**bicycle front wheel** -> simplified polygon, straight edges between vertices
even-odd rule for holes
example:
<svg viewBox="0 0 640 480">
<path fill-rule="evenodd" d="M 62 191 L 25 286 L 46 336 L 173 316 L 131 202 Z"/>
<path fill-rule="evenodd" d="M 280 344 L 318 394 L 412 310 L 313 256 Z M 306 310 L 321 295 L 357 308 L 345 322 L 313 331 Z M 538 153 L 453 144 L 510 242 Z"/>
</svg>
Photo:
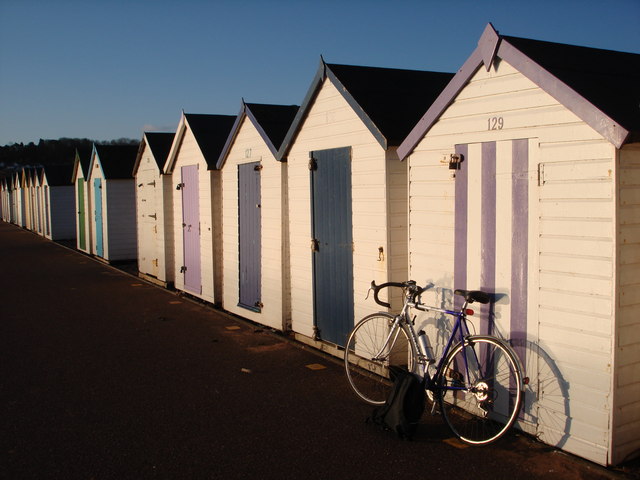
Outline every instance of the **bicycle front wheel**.
<svg viewBox="0 0 640 480">
<path fill-rule="evenodd" d="M 412 372 L 415 364 L 415 350 L 404 325 L 397 326 L 389 337 L 394 320 L 394 315 L 383 312 L 364 317 L 353 329 L 348 338 L 344 356 L 346 375 L 349 383 L 354 392 L 364 401 L 373 405 L 382 405 L 390 394 L 392 384 L 389 374 L 389 365 L 401 366 Z M 385 345 L 388 338 L 389 342 Z"/>
<path fill-rule="evenodd" d="M 455 346 L 449 354 L 437 379 L 436 390 L 441 411 L 446 422 L 456 436 L 466 443 L 476 445 L 484 445 L 494 442 L 506 433 L 517 419 L 522 401 L 522 373 L 519 361 L 512 349 L 498 339 L 484 336 L 469 336 L 461 343 Z"/>
</svg>

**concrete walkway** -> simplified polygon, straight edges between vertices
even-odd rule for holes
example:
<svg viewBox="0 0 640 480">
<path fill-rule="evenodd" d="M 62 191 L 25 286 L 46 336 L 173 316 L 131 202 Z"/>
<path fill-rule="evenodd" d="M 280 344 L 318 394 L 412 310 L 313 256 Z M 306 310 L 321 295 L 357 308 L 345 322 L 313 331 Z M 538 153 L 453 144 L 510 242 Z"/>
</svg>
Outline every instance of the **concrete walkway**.
<svg viewBox="0 0 640 480">
<path fill-rule="evenodd" d="M 340 362 L 255 326 L 152 285 L 15 226 L 0 221 L 0 479 L 228 479 L 243 478 L 308 479 L 485 478 L 543 478 L 566 479 L 637 478 L 637 470 L 608 470 L 552 449 L 516 433 L 490 447 L 466 448 L 454 440 L 440 418 L 426 414 L 414 442 L 405 442 L 364 422 L 372 408 L 359 402 L 348 388 Z"/>
</svg>

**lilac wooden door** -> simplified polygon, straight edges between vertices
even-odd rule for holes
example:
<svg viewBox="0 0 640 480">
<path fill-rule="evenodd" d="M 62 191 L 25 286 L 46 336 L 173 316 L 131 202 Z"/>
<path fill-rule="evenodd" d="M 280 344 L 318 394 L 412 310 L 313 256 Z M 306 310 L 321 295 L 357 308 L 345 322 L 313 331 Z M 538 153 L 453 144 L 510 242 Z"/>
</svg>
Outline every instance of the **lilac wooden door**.
<svg viewBox="0 0 640 480">
<path fill-rule="evenodd" d="M 202 292 L 201 279 L 200 234 L 199 199 L 198 176 L 198 165 L 189 165 L 181 168 L 181 183 L 183 218 L 182 224 L 183 230 L 183 237 L 184 261 L 181 271 L 184 275 L 184 284 L 186 290 L 199 294 Z"/>
</svg>

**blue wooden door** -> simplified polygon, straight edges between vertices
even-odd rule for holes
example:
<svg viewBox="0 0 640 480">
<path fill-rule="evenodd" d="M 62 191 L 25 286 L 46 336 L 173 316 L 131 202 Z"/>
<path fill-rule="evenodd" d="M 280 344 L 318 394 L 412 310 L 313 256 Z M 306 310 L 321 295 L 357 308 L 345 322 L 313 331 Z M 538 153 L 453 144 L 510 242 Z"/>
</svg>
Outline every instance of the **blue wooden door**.
<svg viewBox="0 0 640 480">
<path fill-rule="evenodd" d="M 260 176 L 260 165 L 258 161 L 253 163 L 238 165 L 238 190 L 239 250 L 239 306 L 260 312 L 261 306 L 261 199 Z"/>
<path fill-rule="evenodd" d="M 198 165 L 181 166 L 181 184 L 183 215 L 183 257 L 184 261 L 181 271 L 184 275 L 184 285 L 186 290 L 199 294 L 202 293 L 200 245 L 199 189 L 198 184 Z"/>
<path fill-rule="evenodd" d="M 313 152 L 310 160 L 313 240 L 313 279 L 314 319 L 318 337 L 326 341 L 343 346 L 347 335 L 353 325 L 353 252 L 352 229 L 351 174 L 351 148 L 341 148 Z"/>
<path fill-rule="evenodd" d="M 104 257 L 103 236 L 103 216 L 102 193 L 101 179 L 94 179 L 94 189 L 95 211 L 96 246 L 96 254 L 101 257 Z"/>
</svg>

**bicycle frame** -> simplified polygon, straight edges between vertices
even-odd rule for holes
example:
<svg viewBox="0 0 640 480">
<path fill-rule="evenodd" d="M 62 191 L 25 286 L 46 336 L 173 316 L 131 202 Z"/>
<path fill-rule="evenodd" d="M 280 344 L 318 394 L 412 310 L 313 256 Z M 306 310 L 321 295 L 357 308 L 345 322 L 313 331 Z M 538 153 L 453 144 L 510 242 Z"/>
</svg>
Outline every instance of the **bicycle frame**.
<svg viewBox="0 0 640 480">
<path fill-rule="evenodd" d="M 439 376 L 457 335 L 461 343 L 464 343 L 465 337 L 469 336 L 470 332 L 466 323 L 467 312 L 466 312 L 468 303 L 466 300 L 459 311 L 443 309 L 424 305 L 411 299 L 412 294 L 407 294 L 407 298 L 400 313 L 396 315 L 388 336 L 380 350 L 373 358 L 380 358 L 389 346 L 394 344 L 400 331 L 400 323 L 407 325 L 410 335 L 410 340 L 418 353 L 418 363 L 424 366 L 423 371 L 423 375 L 426 379 L 425 389 L 433 391 L 437 386 L 433 384 L 433 380 Z M 441 313 L 455 317 L 453 329 L 436 367 L 436 371 L 433 378 L 430 375 L 427 367 L 428 363 L 426 355 L 418 341 L 413 325 L 409 318 L 409 308 L 414 308 L 420 311 Z M 462 354 L 465 363 L 464 368 L 467 381 L 470 383 L 469 371 L 466 350 L 463 350 Z M 463 387 L 446 386 L 441 388 L 448 390 L 464 390 Z"/>
</svg>

